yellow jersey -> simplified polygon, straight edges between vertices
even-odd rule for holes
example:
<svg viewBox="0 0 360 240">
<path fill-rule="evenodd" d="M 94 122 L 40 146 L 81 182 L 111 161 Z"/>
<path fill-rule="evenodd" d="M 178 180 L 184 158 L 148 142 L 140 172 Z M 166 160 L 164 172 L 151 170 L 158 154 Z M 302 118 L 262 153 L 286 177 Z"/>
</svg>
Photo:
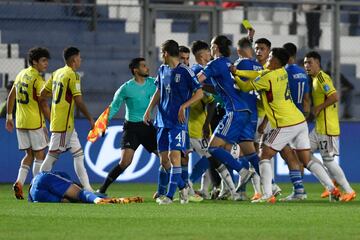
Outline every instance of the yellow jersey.
<svg viewBox="0 0 360 240">
<path fill-rule="evenodd" d="M 203 134 L 202 130 L 207 116 L 206 105 L 214 101 L 214 97 L 212 95 L 208 95 L 204 94 L 204 97 L 200 100 L 194 103 L 190 106 L 189 120 L 188 122 L 189 134 L 190 138 L 201 139 L 203 138 Z"/>
<path fill-rule="evenodd" d="M 20 72 L 17 76 L 15 80 L 14 85 L 16 89 L 16 129 L 30 129 L 32 130 L 41 128 L 45 126 L 44 116 L 41 110 L 38 100 L 42 88 L 45 83 L 43 78 L 37 70 L 31 66 Z"/>
<path fill-rule="evenodd" d="M 74 128 L 74 97 L 81 95 L 81 90 L 80 77 L 73 69 L 68 66 L 59 69 L 54 72 L 51 77 L 46 83 L 44 87 L 47 91 L 52 92 L 51 116 L 50 125 L 50 132 L 71 132 Z"/>
<path fill-rule="evenodd" d="M 280 68 L 272 71 L 268 70 L 263 71 L 260 76 L 256 78 L 251 80 L 250 83 L 256 91 L 261 91 L 261 96 L 266 115 L 270 122 L 272 128 L 286 127 L 298 124 L 305 121 L 305 117 L 292 101 L 289 87 L 288 82 L 288 76 L 285 68 Z"/>
<path fill-rule="evenodd" d="M 340 133 L 338 113 L 338 105 L 339 104 L 335 103 L 327 107 L 320 112 L 316 118 L 316 124 L 315 128 L 317 133 L 325 135 L 338 136 Z M 312 94 L 312 98 L 314 106 L 317 106 L 323 103 L 326 99 L 329 96 L 336 92 L 336 90 L 329 75 L 322 71 L 321 71 L 314 77 L 312 77 L 312 83 L 313 89 Z"/>
</svg>

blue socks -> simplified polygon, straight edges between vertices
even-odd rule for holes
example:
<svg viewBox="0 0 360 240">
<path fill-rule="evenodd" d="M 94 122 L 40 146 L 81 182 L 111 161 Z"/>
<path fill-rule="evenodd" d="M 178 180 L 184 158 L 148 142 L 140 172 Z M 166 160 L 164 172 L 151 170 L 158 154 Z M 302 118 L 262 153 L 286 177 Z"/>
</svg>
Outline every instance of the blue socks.
<svg viewBox="0 0 360 240">
<path fill-rule="evenodd" d="M 259 165 L 260 158 L 259 157 L 257 153 L 255 151 L 254 153 L 247 155 L 243 156 L 247 159 L 247 161 L 251 163 L 251 164 L 254 168 L 257 174 L 260 176 Z"/>
<path fill-rule="evenodd" d="M 92 192 L 82 189 L 79 193 L 78 198 L 79 196 L 80 201 L 84 203 L 94 203 L 94 200 L 99 197 Z"/>
<path fill-rule="evenodd" d="M 290 170 L 290 173 L 289 173 L 291 180 L 293 184 L 294 190 L 295 193 L 299 193 L 301 194 L 305 193 L 304 187 L 303 185 L 303 181 L 302 177 L 301 172 L 300 170 Z"/>
<path fill-rule="evenodd" d="M 195 165 L 193 168 L 192 174 L 190 175 L 190 179 L 193 183 L 199 179 L 202 175 L 209 167 L 209 161 L 204 155 Z"/>
<path fill-rule="evenodd" d="M 182 180 L 181 175 L 182 171 L 181 167 L 172 167 L 171 170 L 170 175 L 170 179 L 168 191 L 166 195 L 168 197 L 171 199 L 173 199 L 173 197 L 177 189 L 178 186 L 180 190 L 186 186 L 184 181 Z"/>
<path fill-rule="evenodd" d="M 159 195 L 165 195 L 167 191 L 167 187 L 169 182 L 169 178 L 170 174 L 169 175 L 169 170 L 167 170 L 161 166 L 160 166 L 159 170 L 158 181 L 158 189 L 157 191 Z"/>
<path fill-rule="evenodd" d="M 231 154 L 224 149 L 220 147 L 209 147 L 208 150 L 211 155 L 216 159 L 224 164 L 229 168 L 236 170 L 238 172 L 243 168 L 243 164 L 241 162 L 237 161 L 233 158 Z"/>
</svg>

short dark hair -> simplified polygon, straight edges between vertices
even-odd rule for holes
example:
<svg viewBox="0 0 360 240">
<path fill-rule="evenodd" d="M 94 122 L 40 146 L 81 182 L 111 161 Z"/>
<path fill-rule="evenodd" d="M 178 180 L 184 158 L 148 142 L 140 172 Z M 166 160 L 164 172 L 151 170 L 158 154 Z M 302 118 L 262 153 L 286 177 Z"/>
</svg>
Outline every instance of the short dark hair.
<svg viewBox="0 0 360 240">
<path fill-rule="evenodd" d="M 280 62 L 282 66 L 284 66 L 288 63 L 289 57 L 289 55 L 286 49 L 282 48 L 272 48 L 271 50 L 273 57 L 276 57 Z"/>
<path fill-rule="evenodd" d="M 318 60 L 321 65 L 321 56 L 318 52 L 314 51 L 311 51 L 309 52 L 304 56 L 307 58 L 313 58 Z"/>
<path fill-rule="evenodd" d="M 140 64 L 141 61 L 145 61 L 145 58 L 139 57 L 137 58 L 135 58 L 131 60 L 129 64 L 129 68 L 132 74 L 134 75 L 134 70 L 135 68 L 139 68 Z"/>
<path fill-rule="evenodd" d="M 252 46 L 252 42 L 246 37 L 242 37 L 244 38 L 239 39 L 237 44 L 239 48 L 251 48 Z"/>
<path fill-rule="evenodd" d="M 191 46 L 191 50 L 194 55 L 196 55 L 199 51 L 204 50 L 210 50 L 210 48 L 208 44 L 209 43 L 205 43 L 207 42 L 201 40 L 197 40 L 197 41 L 192 42 Z"/>
<path fill-rule="evenodd" d="M 179 46 L 177 42 L 173 40 L 166 40 L 161 46 L 161 50 L 164 51 L 168 52 L 169 55 L 173 57 L 178 57 L 179 55 Z"/>
<path fill-rule="evenodd" d="M 213 38 L 213 42 L 218 46 L 220 52 L 223 56 L 228 57 L 231 55 L 231 51 L 230 46 L 232 45 L 232 41 L 225 36 L 223 35 L 219 35 Z"/>
<path fill-rule="evenodd" d="M 29 49 L 28 54 L 28 61 L 31 66 L 33 65 L 33 61 L 39 61 L 40 58 L 44 57 L 48 59 L 50 59 L 50 54 L 48 50 L 48 49 L 40 47 L 36 47 Z"/>
<path fill-rule="evenodd" d="M 295 57 L 297 52 L 297 48 L 296 45 L 290 42 L 286 43 L 283 46 L 283 48 L 287 50 L 290 56 L 291 57 Z"/>
<path fill-rule="evenodd" d="M 268 39 L 264 38 L 260 38 L 256 40 L 255 43 L 256 44 L 264 44 L 269 48 L 271 48 L 271 43 Z"/>
<path fill-rule="evenodd" d="M 180 46 L 179 47 L 179 52 L 186 53 L 190 53 L 190 49 L 187 47 L 182 45 Z"/>
<path fill-rule="evenodd" d="M 63 52 L 63 55 L 65 62 L 68 62 L 71 57 L 75 55 L 77 55 L 81 52 L 80 51 L 78 48 L 74 47 L 67 47 L 69 48 L 65 48 Z"/>
</svg>

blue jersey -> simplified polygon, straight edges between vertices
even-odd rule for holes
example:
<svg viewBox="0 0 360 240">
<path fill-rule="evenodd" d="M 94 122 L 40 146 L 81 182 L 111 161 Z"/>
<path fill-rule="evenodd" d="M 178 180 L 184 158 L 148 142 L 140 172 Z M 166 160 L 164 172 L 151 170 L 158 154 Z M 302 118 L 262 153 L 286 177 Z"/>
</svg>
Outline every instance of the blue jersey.
<svg viewBox="0 0 360 240">
<path fill-rule="evenodd" d="M 186 131 L 187 125 L 187 121 L 183 124 L 178 121 L 178 113 L 180 106 L 192 97 L 194 91 L 202 87 L 201 86 L 196 77 L 193 71 L 187 66 L 181 63 L 172 69 L 167 65 L 161 65 L 158 71 L 157 78 L 155 82 L 159 90 L 160 88 L 160 101 L 158 107 L 158 111 L 155 123 L 157 127 L 170 128 L 180 128 Z M 186 114 L 188 118 L 188 110 Z"/>
<path fill-rule="evenodd" d="M 309 88 L 309 79 L 304 69 L 295 64 L 289 64 L 291 65 L 286 65 L 286 67 L 285 68 L 288 74 L 288 79 L 291 95 L 293 101 L 297 107 L 301 112 L 304 112 L 303 105 L 302 106 L 304 95 L 305 93 L 309 93 L 310 89 Z"/>
<path fill-rule="evenodd" d="M 232 65 L 228 58 L 224 57 L 220 57 L 208 63 L 203 72 L 207 78 L 211 78 L 216 91 L 220 96 L 224 103 L 225 109 L 227 112 L 238 111 L 250 111 L 250 110 L 246 102 L 243 100 L 241 98 L 234 87 L 234 81 L 230 72 L 229 67 Z"/>
<path fill-rule="evenodd" d="M 240 90 L 238 90 L 238 92 L 240 96 L 248 105 L 248 106 L 252 113 L 251 116 L 251 121 L 253 122 L 257 122 L 258 118 L 257 113 L 257 109 L 258 93 L 254 90 L 253 90 L 249 92 L 244 92 Z M 263 68 L 261 64 L 254 60 L 246 58 L 239 58 L 234 64 L 238 70 L 251 70 L 258 71 L 263 70 Z M 241 78 L 241 80 L 245 81 L 249 80 L 246 78 Z"/>
</svg>

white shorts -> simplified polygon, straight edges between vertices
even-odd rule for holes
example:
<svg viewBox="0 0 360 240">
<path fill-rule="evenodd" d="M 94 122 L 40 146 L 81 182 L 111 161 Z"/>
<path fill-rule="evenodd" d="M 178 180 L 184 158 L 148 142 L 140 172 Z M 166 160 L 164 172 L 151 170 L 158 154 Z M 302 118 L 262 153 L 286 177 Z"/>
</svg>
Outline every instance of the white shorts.
<svg viewBox="0 0 360 240">
<path fill-rule="evenodd" d="M 294 150 L 310 150 L 310 143 L 308 131 L 308 127 L 306 122 L 305 122 L 292 126 L 272 129 L 269 134 L 267 134 L 265 141 L 264 139 L 264 144 L 269 147 L 277 151 L 281 151 L 286 145 L 291 144 Z"/>
<path fill-rule="evenodd" d="M 199 154 L 200 157 L 204 156 L 208 158 L 211 155 L 208 152 L 208 140 L 206 139 L 202 139 L 190 138 L 190 150 L 192 150 Z"/>
<path fill-rule="evenodd" d="M 328 157 L 334 157 L 335 155 L 339 155 L 339 137 L 337 136 L 333 136 L 318 134 L 314 128 L 311 132 L 309 137 L 310 139 L 311 148 L 311 152 L 315 152 L 318 149 L 323 159 Z"/>
<path fill-rule="evenodd" d="M 18 129 L 15 131 L 17 132 L 18 146 L 20 150 L 25 150 L 30 148 L 34 151 L 37 151 L 45 149 L 48 145 L 49 141 L 47 128 L 46 127 L 34 130 L 30 130 Z"/>
<path fill-rule="evenodd" d="M 49 151 L 62 152 L 67 151 L 69 148 L 71 152 L 74 152 L 80 149 L 81 149 L 81 144 L 80 144 L 76 130 L 75 129 L 71 132 L 56 133 L 52 133 L 51 135 L 49 147 Z"/>
</svg>

